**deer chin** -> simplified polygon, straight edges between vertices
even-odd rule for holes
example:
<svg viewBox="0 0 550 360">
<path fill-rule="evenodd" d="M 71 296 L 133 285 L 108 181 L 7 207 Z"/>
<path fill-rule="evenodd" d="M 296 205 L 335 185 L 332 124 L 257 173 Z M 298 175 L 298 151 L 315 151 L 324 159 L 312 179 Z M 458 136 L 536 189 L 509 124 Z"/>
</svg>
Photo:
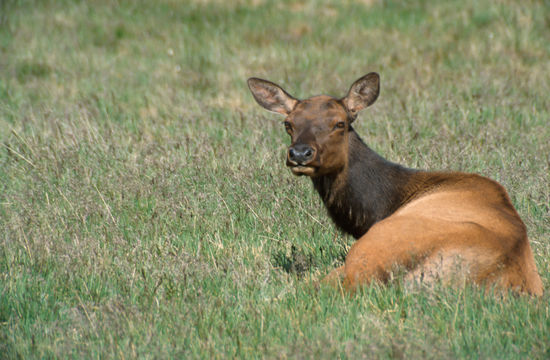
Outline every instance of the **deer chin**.
<svg viewBox="0 0 550 360">
<path fill-rule="evenodd" d="M 290 167 L 291 170 L 294 175 L 300 176 L 304 175 L 312 177 L 316 175 L 317 170 L 316 168 L 312 166 L 297 165 L 295 166 Z"/>
</svg>

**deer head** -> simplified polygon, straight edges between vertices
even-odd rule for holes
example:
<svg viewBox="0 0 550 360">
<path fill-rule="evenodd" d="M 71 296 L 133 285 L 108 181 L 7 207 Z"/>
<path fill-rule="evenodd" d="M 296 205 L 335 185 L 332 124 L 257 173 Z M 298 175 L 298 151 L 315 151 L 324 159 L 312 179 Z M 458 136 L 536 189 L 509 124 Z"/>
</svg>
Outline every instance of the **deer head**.
<svg viewBox="0 0 550 360">
<path fill-rule="evenodd" d="M 287 152 L 286 164 L 294 174 L 315 177 L 340 171 L 347 163 L 349 151 L 349 132 L 353 130 L 350 125 L 356 118 L 359 111 L 371 105 L 377 99 L 379 92 L 379 75 L 375 73 L 369 73 L 353 83 L 345 97 L 339 99 L 324 95 L 316 96 L 303 100 L 296 99 L 279 86 L 269 81 L 256 78 L 248 78 L 248 85 L 256 101 L 267 110 L 285 115 L 284 125 L 287 132 L 291 137 L 291 143 Z"/>
</svg>

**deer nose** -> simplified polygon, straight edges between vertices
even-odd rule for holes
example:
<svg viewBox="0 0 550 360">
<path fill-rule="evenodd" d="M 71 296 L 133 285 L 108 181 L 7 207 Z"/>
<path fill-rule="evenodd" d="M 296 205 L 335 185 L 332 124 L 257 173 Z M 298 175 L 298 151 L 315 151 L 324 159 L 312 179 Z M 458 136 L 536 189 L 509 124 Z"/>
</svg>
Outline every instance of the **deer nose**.
<svg viewBox="0 0 550 360">
<path fill-rule="evenodd" d="M 309 145 L 305 144 L 297 144 L 290 147 L 288 151 L 288 156 L 291 161 L 296 163 L 299 165 L 304 165 L 308 163 L 313 157 L 314 151 Z"/>
</svg>

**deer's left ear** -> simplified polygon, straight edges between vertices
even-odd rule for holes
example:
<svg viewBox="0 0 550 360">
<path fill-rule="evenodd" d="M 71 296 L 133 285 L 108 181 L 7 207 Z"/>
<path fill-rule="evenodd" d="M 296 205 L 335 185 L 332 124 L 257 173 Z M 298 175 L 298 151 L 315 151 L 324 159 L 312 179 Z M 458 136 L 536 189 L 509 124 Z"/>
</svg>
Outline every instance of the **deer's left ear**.
<svg viewBox="0 0 550 360">
<path fill-rule="evenodd" d="M 354 82 L 350 88 L 347 95 L 341 100 L 349 112 L 354 117 L 361 110 L 369 106 L 375 102 L 379 94 L 379 74 L 372 72 Z"/>
</svg>

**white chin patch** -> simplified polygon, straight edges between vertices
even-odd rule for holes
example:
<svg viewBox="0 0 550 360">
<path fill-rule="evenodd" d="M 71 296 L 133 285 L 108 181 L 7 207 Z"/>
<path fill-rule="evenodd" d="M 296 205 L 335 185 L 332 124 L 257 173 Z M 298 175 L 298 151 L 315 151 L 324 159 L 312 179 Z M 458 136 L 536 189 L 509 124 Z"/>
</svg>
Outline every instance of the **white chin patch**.
<svg viewBox="0 0 550 360">
<path fill-rule="evenodd" d="M 305 175 L 310 176 L 314 174 L 315 170 L 313 167 L 303 166 L 294 166 L 296 167 L 292 167 L 291 170 L 295 175 Z"/>
</svg>

